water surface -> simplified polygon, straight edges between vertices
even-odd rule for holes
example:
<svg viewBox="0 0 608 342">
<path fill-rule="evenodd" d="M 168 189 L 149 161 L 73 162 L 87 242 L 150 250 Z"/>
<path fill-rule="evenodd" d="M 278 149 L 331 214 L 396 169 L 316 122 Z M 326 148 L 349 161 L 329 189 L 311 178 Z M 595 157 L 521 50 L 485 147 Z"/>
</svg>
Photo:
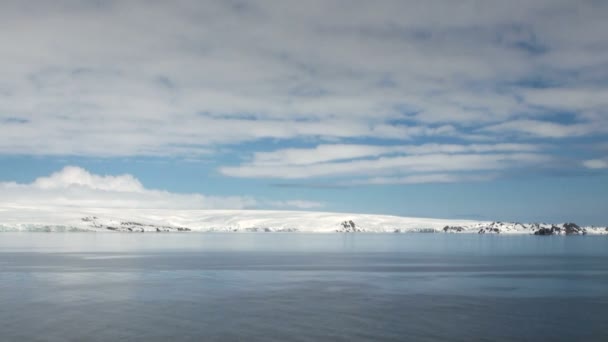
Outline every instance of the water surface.
<svg viewBox="0 0 608 342">
<path fill-rule="evenodd" d="M 465 341 L 477 340 L 500 341 L 524 340 L 583 341 L 608 341 L 608 236 L 554 236 L 548 237 L 439 234 L 306 234 L 286 233 L 220 234 L 186 233 L 182 234 L 2 233 L 0 237 L 0 341 L 198 341 L 227 340 L 260 341 L 368 340 Z"/>
</svg>

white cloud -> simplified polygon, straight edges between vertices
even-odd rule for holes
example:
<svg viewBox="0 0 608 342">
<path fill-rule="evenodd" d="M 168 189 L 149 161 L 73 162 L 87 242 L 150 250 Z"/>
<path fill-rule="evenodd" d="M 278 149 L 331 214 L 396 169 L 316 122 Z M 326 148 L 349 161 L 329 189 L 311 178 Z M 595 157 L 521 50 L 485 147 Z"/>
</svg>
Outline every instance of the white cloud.
<svg viewBox="0 0 608 342">
<path fill-rule="evenodd" d="M 223 167 L 219 170 L 222 174 L 233 177 L 260 178 L 300 179 L 318 177 L 334 177 L 347 175 L 352 176 L 373 176 L 391 174 L 432 173 L 470 171 L 487 171 L 504 170 L 508 168 L 538 165 L 550 161 L 551 157 L 536 153 L 499 153 L 477 154 L 457 154 L 436 153 L 432 154 L 382 157 L 375 159 L 362 159 L 343 162 L 337 161 L 303 165 L 268 165 L 252 163 L 246 163 L 242 165 L 233 167 Z"/>
<path fill-rule="evenodd" d="M 367 145 L 345 144 L 325 144 L 319 145 L 314 148 L 296 148 L 282 149 L 269 152 L 255 152 L 251 164 L 268 166 L 277 165 L 300 165 L 315 164 L 324 162 L 374 157 L 390 155 L 417 155 L 439 153 L 453 154 L 460 153 L 514 152 L 535 152 L 540 150 L 540 146 L 528 144 L 505 143 L 501 144 L 474 144 L 468 145 L 446 144 L 400 145 Z"/>
<path fill-rule="evenodd" d="M 347 183 L 348 184 L 362 185 L 363 184 L 373 185 L 396 184 L 414 184 L 437 183 L 475 182 L 484 181 L 489 181 L 496 178 L 497 174 L 487 174 L 481 175 L 477 174 L 473 175 L 467 174 L 451 174 L 439 173 L 437 174 L 422 174 L 393 177 L 374 177 L 369 179 L 357 180 Z"/>
<path fill-rule="evenodd" d="M 10 0 L 0 4 L 0 53 L 2 60 L 0 71 L 0 154 L 127 156 L 138 155 L 197 155 L 215 152 L 217 145 L 230 145 L 263 139 L 327 141 L 366 138 L 405 140 L 423 136 L 433 139 L 448 136 L 471 137 L 464 128 L 486 125 L 503 128 L 524 115 L 533 120 L 546 113 L 536 107 L 575 111 L 589 127 L 605 124 L 605 88 L 597 85 L 606 78 L 605 65 L 608 55 L 606 40 L 608 5 L 600 1 L 539 0 L 535 1 L 384 1 L 379 3 L 334 0 L 295 2 L 172 1 L 168 2 L 133 1 L 123 2 L 22 1 Z M 559 84 L 561 88 L 533 91 L 526 88 L 526 82 L 545 79 L 548 86 Z M 560 138 L 569 135 L 554 127 L 540 130 L 540 136 Z M 574 124 L 549 123 L 564 126 L 563 131 L 582 132 L 586 130 Z M 504 141 L 499 129 L 479 131 Z"/>
<path fill-rule="evenodd" d="M 590 160 L 583 161 L 583 165 L 587 168 L 592 169 L 604 169 L 608 168 L 608 161 L 600 159 L 594 159 Z"/>
<path fill-rule="evenodd" d="M 569 138 L 608 132 L 608 126 L 599 125 L 590 123 L 562 124 L 545 121 L 533 120 L 517 120 L 508 122 L 482 128 L 482 131 L 491 132 L 500 134 L 513 133 L 517 133 L 536 137 L 547 138 Z"/>
<path fill-rule="evenodd" d="M 142 184 L 135 178 L 131 175 L 127 174 L 116 176 L 107 175 L 103 176 L 92 174 L 81 168 L 73 166 L 68 166 L 60 171 L 54 173 L 47 177 L 42 177 L 38 178 L 33 182 L 32 186 L 42 189 L 64 189 L 72 187 L 83 187 L 95 190 L 122 192 L 144 192 L 145 190 Z"/>
<path fill-rule="evenodd" d="M 93 174 L 84 169 L 73 166 L 69 166 L 47 177 L 41 177 L 28 184 L 20 184 L 12 182 L 0 183 L 0 207 L 36 207 L 40 206 L 61 207 L 118 208 L 182 209 L 233 209 L 256 208 L 298 208 L 307 209 L 321 206 L 322 204 L 310 201 L 298 200 L 272 201 L 245 196 L 208 196 L 196 193 L 183 194 L 145 188 L 136 178 L 128 174 L 114 176 Z"/>
<path fill-rule="evenodd" d="M 313 148 L 283 149 L 267 152 L 255 152 L 251 160 L 236 166 L 226 166 L 219 169 L 220 173 L 230 177 L 257 178 L 302 179 L 323 177 L 336 178 L 331 181 L 338 185 L 435 183 L 479 181 L 488 181 L 514 169 L 539 166 L 552 160 L 551 156 L 543 154 L 542 146 L 538 145 L 510 143 L 500 144 L 474 144 L 466 145 L 444 144 L 402 145 L 398 146 L 331 144 L 319 145 Z"/>
<path fill-rule="evenodd" d="M 593 88 L 582 88 L 571 88 L 573 89 L 563 88 L 533 89 L 525 91 L 525 98 L 527 102 L 531 104 L 565 110 L 587 110 L 599 108 L 604 108 L 608 106 L 608 88 L 599 87 Z"/>
</svg>

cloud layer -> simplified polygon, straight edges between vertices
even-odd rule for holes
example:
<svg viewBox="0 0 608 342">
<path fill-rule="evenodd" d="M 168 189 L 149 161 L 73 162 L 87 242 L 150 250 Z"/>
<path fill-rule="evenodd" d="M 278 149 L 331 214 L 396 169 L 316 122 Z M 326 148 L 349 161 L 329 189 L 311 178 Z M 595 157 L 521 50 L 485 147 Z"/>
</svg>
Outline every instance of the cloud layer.
<svg viewBox="0 0 608 342">
<path fill-rule="evenodd" d="M 560 154 L 545 148 L 546 144 L 558 145 L 589 138 L 606 142 L 608 131 L 608 2 L 598 1 L 537 0 L 495 1 L 386 1 L 374 2 L 353 0 L 293 1 L 94 1 L 8 1 L 0 6 L 0 56 L 0 154 L 101 156 L 106 157 L 143 156 L 210 157 L 221 162 L 220 174 L 233 177 L 304 178 L 349 175 L 367 178 L 370 183 L 484 179 L 494 172 L 546 164 Z M 587 154 L 575 163 L 583 168 L 601 169 L 599 162 L 584 162 L 605 157 L 593 153 L 587 140 L 578 145 Z M 135 194 L 145 190 L 132 179 L 114 179 L 105 191 L 128 184 Z M 101 180 L 81 178 L 82 185 L 100 184 Z M 459 174 L 465 172 L 485 171 L 477 176 Z M 61 180 L 44 181 L 55 187 Z M 420 177 L 422 171 L 437 175 Z"/>
</svg>

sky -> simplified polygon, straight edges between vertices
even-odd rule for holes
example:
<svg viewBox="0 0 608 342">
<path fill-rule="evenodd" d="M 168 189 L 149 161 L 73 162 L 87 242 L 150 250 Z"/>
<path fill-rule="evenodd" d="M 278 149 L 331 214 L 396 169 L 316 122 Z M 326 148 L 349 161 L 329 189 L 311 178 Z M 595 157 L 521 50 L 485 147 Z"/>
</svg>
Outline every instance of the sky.
<svg viewBox="0 0 608 342">
<path fill-rule="evenodd" d="M 3 0 L 0 9 L 0 206 L 47 205 L 198 209 L 264 209 L 338 211 L 447 218 L 544 222 L 573 221 L 584 224 L 608 225 L 608 2 L 599 0 L 430 1 L 255 1 L 220 0 L 216 1 L 21 1 Z"/>
</svg>

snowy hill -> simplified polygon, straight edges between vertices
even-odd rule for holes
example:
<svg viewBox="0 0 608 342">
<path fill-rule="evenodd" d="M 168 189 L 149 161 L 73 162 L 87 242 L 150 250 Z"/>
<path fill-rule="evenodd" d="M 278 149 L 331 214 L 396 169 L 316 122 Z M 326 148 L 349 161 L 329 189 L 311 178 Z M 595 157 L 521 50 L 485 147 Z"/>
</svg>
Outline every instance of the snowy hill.
<svg viewBox="0 0 608 342">
<path fill-rule="evenodd" d="M 533 234 L 542 235 L 565 234 L 608 234 L 608 227 L 580 227 L 574 223 L 554 224 L 530 224 L 404 217 L 381 215 L 291 211 L 233 210 L 168 210 L 146 209 L 97 209 L 42 207 L 12 207 L 0 209 L 0 231 L 47 231 L 51 232 L 66 231 L 131 232 L 186 232 L 190 231 L 209 232 L 309 232 L 314 233 L 349 232 L 403 233 L 412 232 L 446 233 L 513 234 Z"/>
</svg>

